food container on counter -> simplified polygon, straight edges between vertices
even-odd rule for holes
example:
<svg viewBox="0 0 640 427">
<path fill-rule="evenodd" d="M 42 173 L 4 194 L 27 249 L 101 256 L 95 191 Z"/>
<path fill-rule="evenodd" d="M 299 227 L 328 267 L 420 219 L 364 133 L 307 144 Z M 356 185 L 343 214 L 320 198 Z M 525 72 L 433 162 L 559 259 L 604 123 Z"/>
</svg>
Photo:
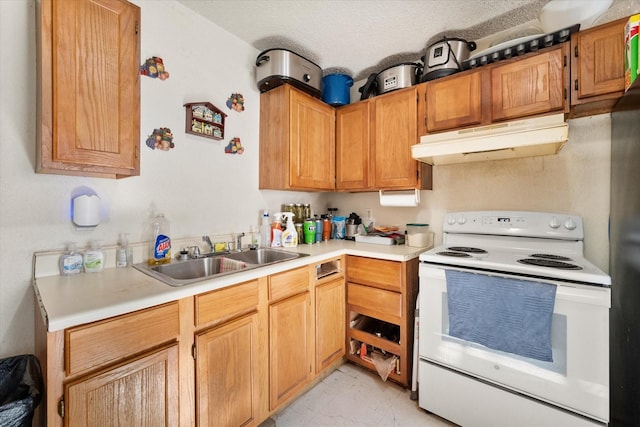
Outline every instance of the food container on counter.
<svg viewBox="0 0 640 427">
<path fill-rule="evenodd" d="M 414 247 L 428 247 L 433 245 L 433 233 L 428 230 L 428 224 L 422 223 L 412 223 L 407 225 L 407 234 L 406 245 Z"/>
</svg>

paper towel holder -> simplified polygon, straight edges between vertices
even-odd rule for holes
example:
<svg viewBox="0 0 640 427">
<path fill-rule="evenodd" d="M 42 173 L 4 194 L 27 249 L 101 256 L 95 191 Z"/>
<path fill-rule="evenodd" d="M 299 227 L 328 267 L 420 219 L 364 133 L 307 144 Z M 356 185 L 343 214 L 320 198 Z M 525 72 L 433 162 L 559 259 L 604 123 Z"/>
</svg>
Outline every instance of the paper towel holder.
<svg viewBox="0 0 640 427">
<path fill-rule="evenodd" d="M 398 191 L 386 192 L 386 194 L 384 190 L 379 190 L 380 206 L 406 207 L 417 207 L 420 203 L 420 189 L 415 189 L 412 191 Z"/>
</svg>

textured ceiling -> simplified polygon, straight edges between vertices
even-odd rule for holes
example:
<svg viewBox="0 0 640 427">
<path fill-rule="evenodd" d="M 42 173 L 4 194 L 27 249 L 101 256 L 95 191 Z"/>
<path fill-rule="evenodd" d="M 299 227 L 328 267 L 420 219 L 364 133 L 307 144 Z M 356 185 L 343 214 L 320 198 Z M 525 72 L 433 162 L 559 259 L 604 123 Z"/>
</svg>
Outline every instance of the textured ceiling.
<svg viewBox="0 0 640 427">
<path fill-rule="evenodd" d="M 475 40 L 536 19 L 540 10 L 549 0 L 301 0 L 178 0 L 178 1 L 261 51 L 273 48 L 286 48 L 306 57 L 321 67 L 325 73 L 343 72 L 352 76 L 357 80 L 401 62 L 419 61 L 427 46 L 445 36 Z"/>
</svg>

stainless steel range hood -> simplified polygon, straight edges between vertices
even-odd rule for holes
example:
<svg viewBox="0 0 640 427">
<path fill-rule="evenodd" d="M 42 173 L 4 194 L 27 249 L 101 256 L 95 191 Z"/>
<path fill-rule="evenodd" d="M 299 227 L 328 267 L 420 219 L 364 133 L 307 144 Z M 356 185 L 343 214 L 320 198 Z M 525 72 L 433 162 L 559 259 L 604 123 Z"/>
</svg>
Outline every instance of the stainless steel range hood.
<svg viewBox="0 0 640 427">
<path fill-rule="evenodd" d="M 485 126 L 422 136 L 419 144 L 412 146 L 412 155 L 414 159 L 433 165 L 439 165 L 546 155 L 557 154 L 568 139 L 568 125 L 564 119 L 564 113 L 533 118 L 529 118 Z"/>
</svg>

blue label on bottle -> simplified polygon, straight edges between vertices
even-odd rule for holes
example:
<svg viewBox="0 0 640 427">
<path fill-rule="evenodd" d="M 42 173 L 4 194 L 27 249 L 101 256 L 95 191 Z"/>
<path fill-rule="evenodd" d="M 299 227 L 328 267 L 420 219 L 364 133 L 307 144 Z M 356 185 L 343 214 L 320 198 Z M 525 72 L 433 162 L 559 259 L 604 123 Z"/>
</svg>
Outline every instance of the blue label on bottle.
<svg viewBox="0 0 640 427">
<path fill-rule="evenodd" d="M 170 238 L 167 236 L 162 234 L 158 234 L 156 238 L 154 250 L 154 259 L 158 260 L 170 258 L 171 244 Z"/>
</svg>

